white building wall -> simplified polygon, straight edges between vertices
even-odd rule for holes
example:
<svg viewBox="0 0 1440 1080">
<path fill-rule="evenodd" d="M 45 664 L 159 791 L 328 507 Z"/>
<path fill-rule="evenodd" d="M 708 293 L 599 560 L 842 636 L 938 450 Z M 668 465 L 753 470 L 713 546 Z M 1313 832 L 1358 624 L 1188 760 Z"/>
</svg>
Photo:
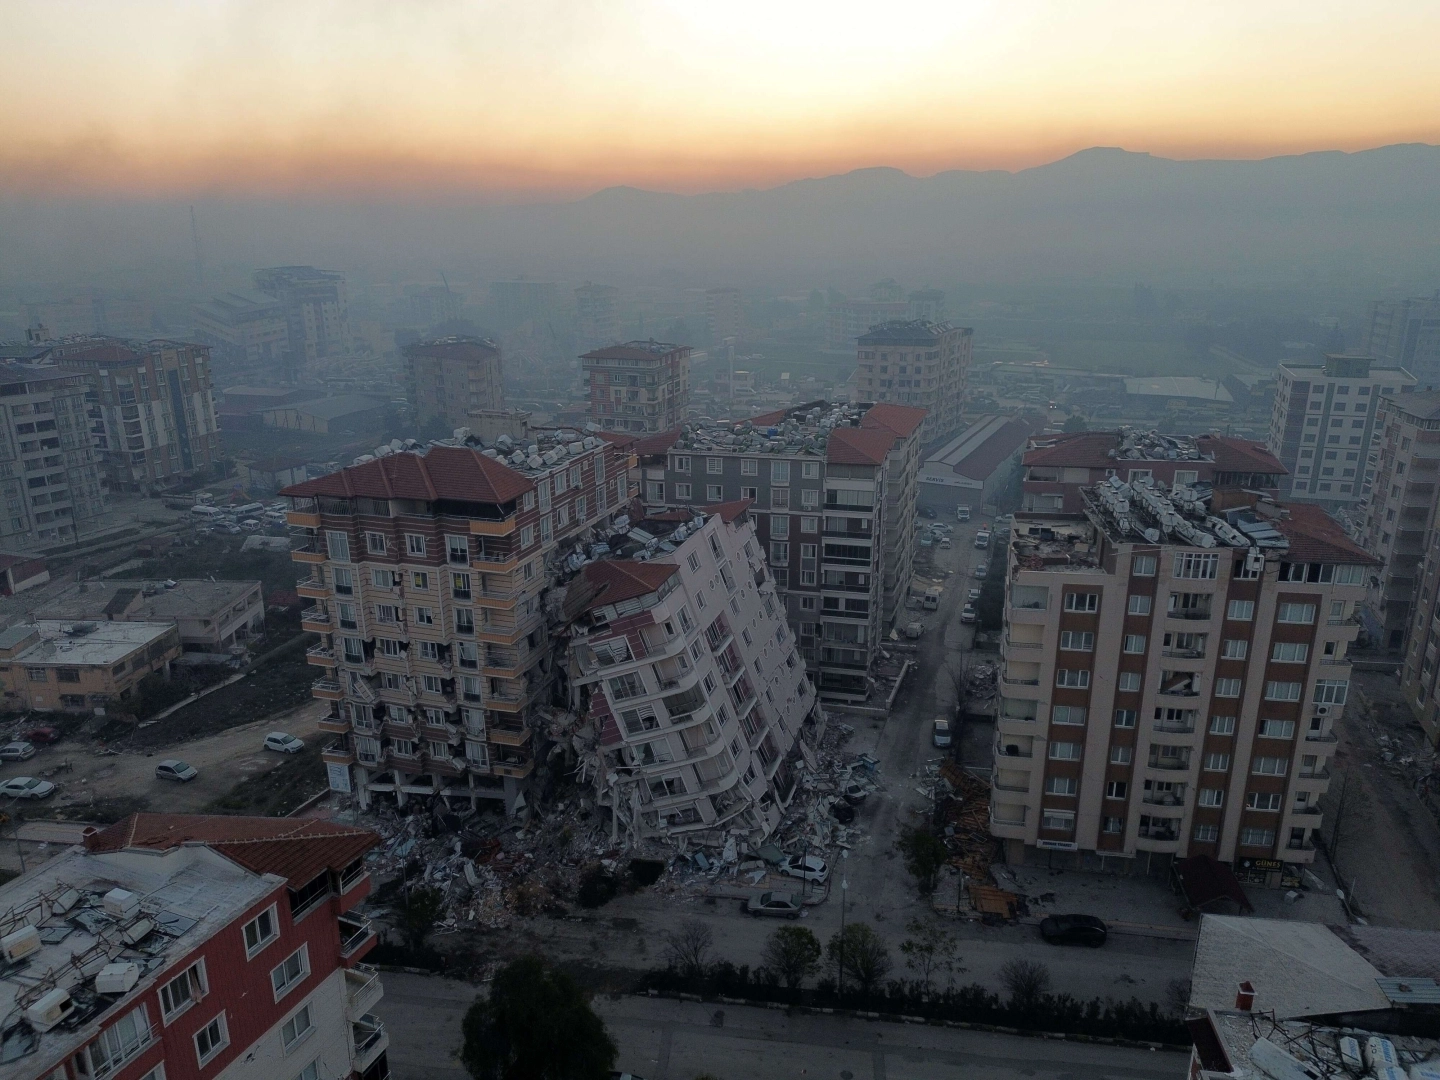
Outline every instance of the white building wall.
<svg viewBox="0 0 1440 1080">
<path fill-rule="evenodd" d="M 253 1043 L 246 1052 L 216 1076 L 215 1080 L 295 1080 L 311 1062 L 318 1062 L 318 1076 L 322 1078 L 346 1077 L 352 1070 L 352 1041 L 350 1019 L 347 1013 L 345 971 L 337 969 L 306 997 L 297 996 L 281 1021 Z M 308 1004 L 314 1027 L 287 1051 L 284 1047 L 281 1034 L 284 1024 Z M 219 972 L 211 978 L 223 977 Z"/>
</svg>

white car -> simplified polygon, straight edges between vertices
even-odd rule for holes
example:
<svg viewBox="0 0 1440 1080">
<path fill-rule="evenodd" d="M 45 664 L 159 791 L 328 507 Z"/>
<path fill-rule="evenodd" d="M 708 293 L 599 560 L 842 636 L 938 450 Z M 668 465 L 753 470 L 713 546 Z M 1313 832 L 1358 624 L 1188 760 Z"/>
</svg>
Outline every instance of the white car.
<svg viewBox="0 0 1440 1080">
<path fill-rule="evenodd" d="M 976 622 L 976 610 L 972 604 L 968 603 L 963 606 L 960 618 L 961 624 L 971 624 Z"/>
<path fill-rule="evenodd" d="M 272 732 L 266 735 L 263 745 L 263 749 L 289 754 L 302 752 L 305 748 L 304 742 L 298 738 L 283 732 Z"/>
<path fill-rule="evenodd" d="M 779 864 L 778 869 L 783 874 L 823 884 L 828 878 L 830 868 L 819 855 L 806 855 L 804 856 L 789 856 Z"/>
<path fill-rule="evenodd" d="M 176 759 L 167 759 L 158 764 L 155 770 L 155 776 L 159 779 L 177 782 L 189 782 L 198 776 L 198 770 L 182 760 Z"/>
<path fill-rule="evenodd" d="M 988 572 L 988 564 L 984 562 L 980 562 L 973 570 L 973 577 L 981 579 L 985 578 Z"/>
<path fill-rule="evenodd" d="M 20 740 L 7 743 L 0 747 L 0 761 L 18 761 L 27 760 L 36 755 L 36 749 L 33 744 L 27 741 Z"/>
<path fill-rule="evenodd" d="M 0 796 L 8 798 L 35 800 L 47 798 L 55 792 L 56 788 L 53 783 L 35 778 L 19 776 L 0 783 Z"/>
</svg>

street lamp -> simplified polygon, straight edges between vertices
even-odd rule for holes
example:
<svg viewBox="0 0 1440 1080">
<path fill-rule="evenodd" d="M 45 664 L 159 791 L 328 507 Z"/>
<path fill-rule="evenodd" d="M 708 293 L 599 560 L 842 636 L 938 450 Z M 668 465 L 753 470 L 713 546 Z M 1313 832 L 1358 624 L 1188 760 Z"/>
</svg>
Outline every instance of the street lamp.
<svg viewBox="0 0 1440 1080">
<path fill-rule="evenodd" d="M 841 883 L 842 897 L 842 907 L 839 954 L 838 989 L 838 995 L 843 1003 L 843 977 L 844 971 L 845 925 L 846 903 L 848 896 L 848 879 L 845 875 L 845 867 L 848 863 L 848 849 L 841 849 L 842 864 L 842 879 Z"/>
</svg>

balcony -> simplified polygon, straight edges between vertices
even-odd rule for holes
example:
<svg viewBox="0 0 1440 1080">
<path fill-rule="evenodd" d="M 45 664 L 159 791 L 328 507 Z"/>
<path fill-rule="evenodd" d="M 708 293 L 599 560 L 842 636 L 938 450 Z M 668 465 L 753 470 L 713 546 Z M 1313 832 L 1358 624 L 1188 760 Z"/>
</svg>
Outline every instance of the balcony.
<svg viewBox="0 0 1440 1080">
<path fill-rule="evenodd" d="M 534 763 L 533 759 L 525 758 L 523 759 L 492 760 L 491 774 L 522 779 L 533 773 Z"/>
<path fill-rule="evenodd" d="M 352 1021 L 353 1068 L 356 1072 L 363 1073 L 388 1049 L 388 1035 L 384 1025 L 375 1014 L 367 1013 Z"/>
<path fill-rule="evenodd" d="M 371 942 L 376 939 L 376 933 L 369 919 L 353 914 L 346 914 L 339 917 L 338 922 L 340 937 L 340 954 L 342 959 L 348 959 L 356 955 Z"/>
<path fill-rule="evenodd" d="M 1190 763 L 1189 754 L 1182 756 L 1160 755 L 1152 755 L 1147 762 L 1147 768 L 1170 771 L 1181 771 L 1188 770 Z"/>
<path fill-rule="evenodd" d="M 329 588 L 325 583 L 312 578 L 306 578 L 298 581 L 296 587 L 297 594 L 303 598 L 324 600 L 329 596 Z"/>
<path fill-rule="evenodd" d="M 523 672 L 522 664 L 519 654 L 496 649 L 487 649 L 481 661 L 481 669 L 485 675 L 494 677 L 507 678 L 517 677 Z"/>
<path fill-rule="evenodd" d="M 518 528 L 516 517 L 512 517 L 498 521 L 491 521 L 472 519 L 469 524 L 470 535 L 481 536 L 507 536 L 516 532 Z"/>
<path fill-rule="evenodd" d="M 1013 678 L 1007 675 L 1002 675 L 1001 681 L 1008 685 L 1031 686 L 1039 686 L 1041 681 L 1037 678 L 1021 678 L 1017 677 Z"/>
<path fill-rule="evenodd" d="M 1161 819 L 1161 823 L 1143 824 L 1139 827 L 1138 839 L 1157 842 L 1170 843 L 1178 842 L 1179 838 L 1178 819 Z"/>
<path fill-rule="evenodd" d="M 505 726 L 489 725 L 486 730 L 485 735 L 489 742 L 499 745 L 518 747 L 526 745 L 532 736 L 529 728 L 525 726 Z"/>
<path fill-rule="evenodd" d="M 336 659 L 334 649 L 325 645 L 315 645 L 306 650 L 307 663 L 333 669 L 336 665 Z"/>
<path fill-rule="evenodd" d="M 312 684 L 312 696 L 318 699 L 336 701 L 343 700 L 344 695 L 343 689 L 338 681 L 331 679 L 322 679 Z"/>
<path fill-rule="evenodd" d="M 331 619 L 328 611 L 323 605 L 306 609 L 301 614 L 301 626 L 302 630 L 314 632 L 325 632 L 330 629 Z"/>
<path fill-rule="evenodd" d="M 347 739 L 343 738 L 335 741 L 323 748 L 322 753 L 322 760 L 328 764 L 332 763 L 346 765 L 354 764 L 356 759 L 353 749 Z"/>
<path fill-rule="evenodd" d="M 317 722 L 317 727 L 324 732 L 338 734 L 347 734 L 351 729 L 350 721 L 342 716 L 331 714 L 321 717 Z"/>
<path fill-rule="evenodd" d="M 1005 637 L 1005 644 L 1008 649 L 1039 649 L 1043 647 L 1043 642 L 1037 641 L 1017 641 L 1009 637 Z"/>
<path fill-rule="evenodd" d="M 383 987 L 378 972 L 373 966 L 358 963 L 354 968 L 345 971 L 346 1008 L 348 1016 L 353 1020 L 360 1018 L 370 1011 L 383 997 Z"/>
<path fill-rule="evenodd" d="M 319 528 L 321 523 L 319 512 L 290 510 L 286 513 L 286 524 L 293 527 L 313 529 Z"/>
<path fill-rule="evenodd" d="M 1212 617 L 1211 608 L 1207 606 L 1202 608 L 1170 608 L 1166 614 L 1168 618 L 1192 621 L 1209 621 Z"/>
<path fill-rule="evenodd" d="M 320 539 L 312 537 L 295 541 L 292 545 L 290 552 L 292 561 L 302 563 L 324 563 L 328 558 L 328 550 Z"/>
</svg>

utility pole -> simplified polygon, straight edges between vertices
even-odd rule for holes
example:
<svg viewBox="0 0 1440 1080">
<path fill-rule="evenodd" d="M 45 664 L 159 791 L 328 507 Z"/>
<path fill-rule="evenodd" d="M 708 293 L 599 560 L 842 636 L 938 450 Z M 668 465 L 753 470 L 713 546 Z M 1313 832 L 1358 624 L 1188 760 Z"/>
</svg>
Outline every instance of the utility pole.
<svg viewBox="0 0 1440 1080">
<path fill-rule="evenodd" d="M 848 849 L 842 849 L 842 879 L 841 883 L 842 899 L 840 939 L 837 988 L 837 996 L 843 1002 L 844 953 L 845 945 L 845 925 L 846 903 L 848 896 L 848 879 L 845 875 L 845 867 L 848 862 Z"/>
<path fill-rule="evenodd" d="M 203 286 L 204 282 L 204 266 L 197 221 L 194 205 L 190 204 L 189 211 L 197 283 Z"/>
</svg>

